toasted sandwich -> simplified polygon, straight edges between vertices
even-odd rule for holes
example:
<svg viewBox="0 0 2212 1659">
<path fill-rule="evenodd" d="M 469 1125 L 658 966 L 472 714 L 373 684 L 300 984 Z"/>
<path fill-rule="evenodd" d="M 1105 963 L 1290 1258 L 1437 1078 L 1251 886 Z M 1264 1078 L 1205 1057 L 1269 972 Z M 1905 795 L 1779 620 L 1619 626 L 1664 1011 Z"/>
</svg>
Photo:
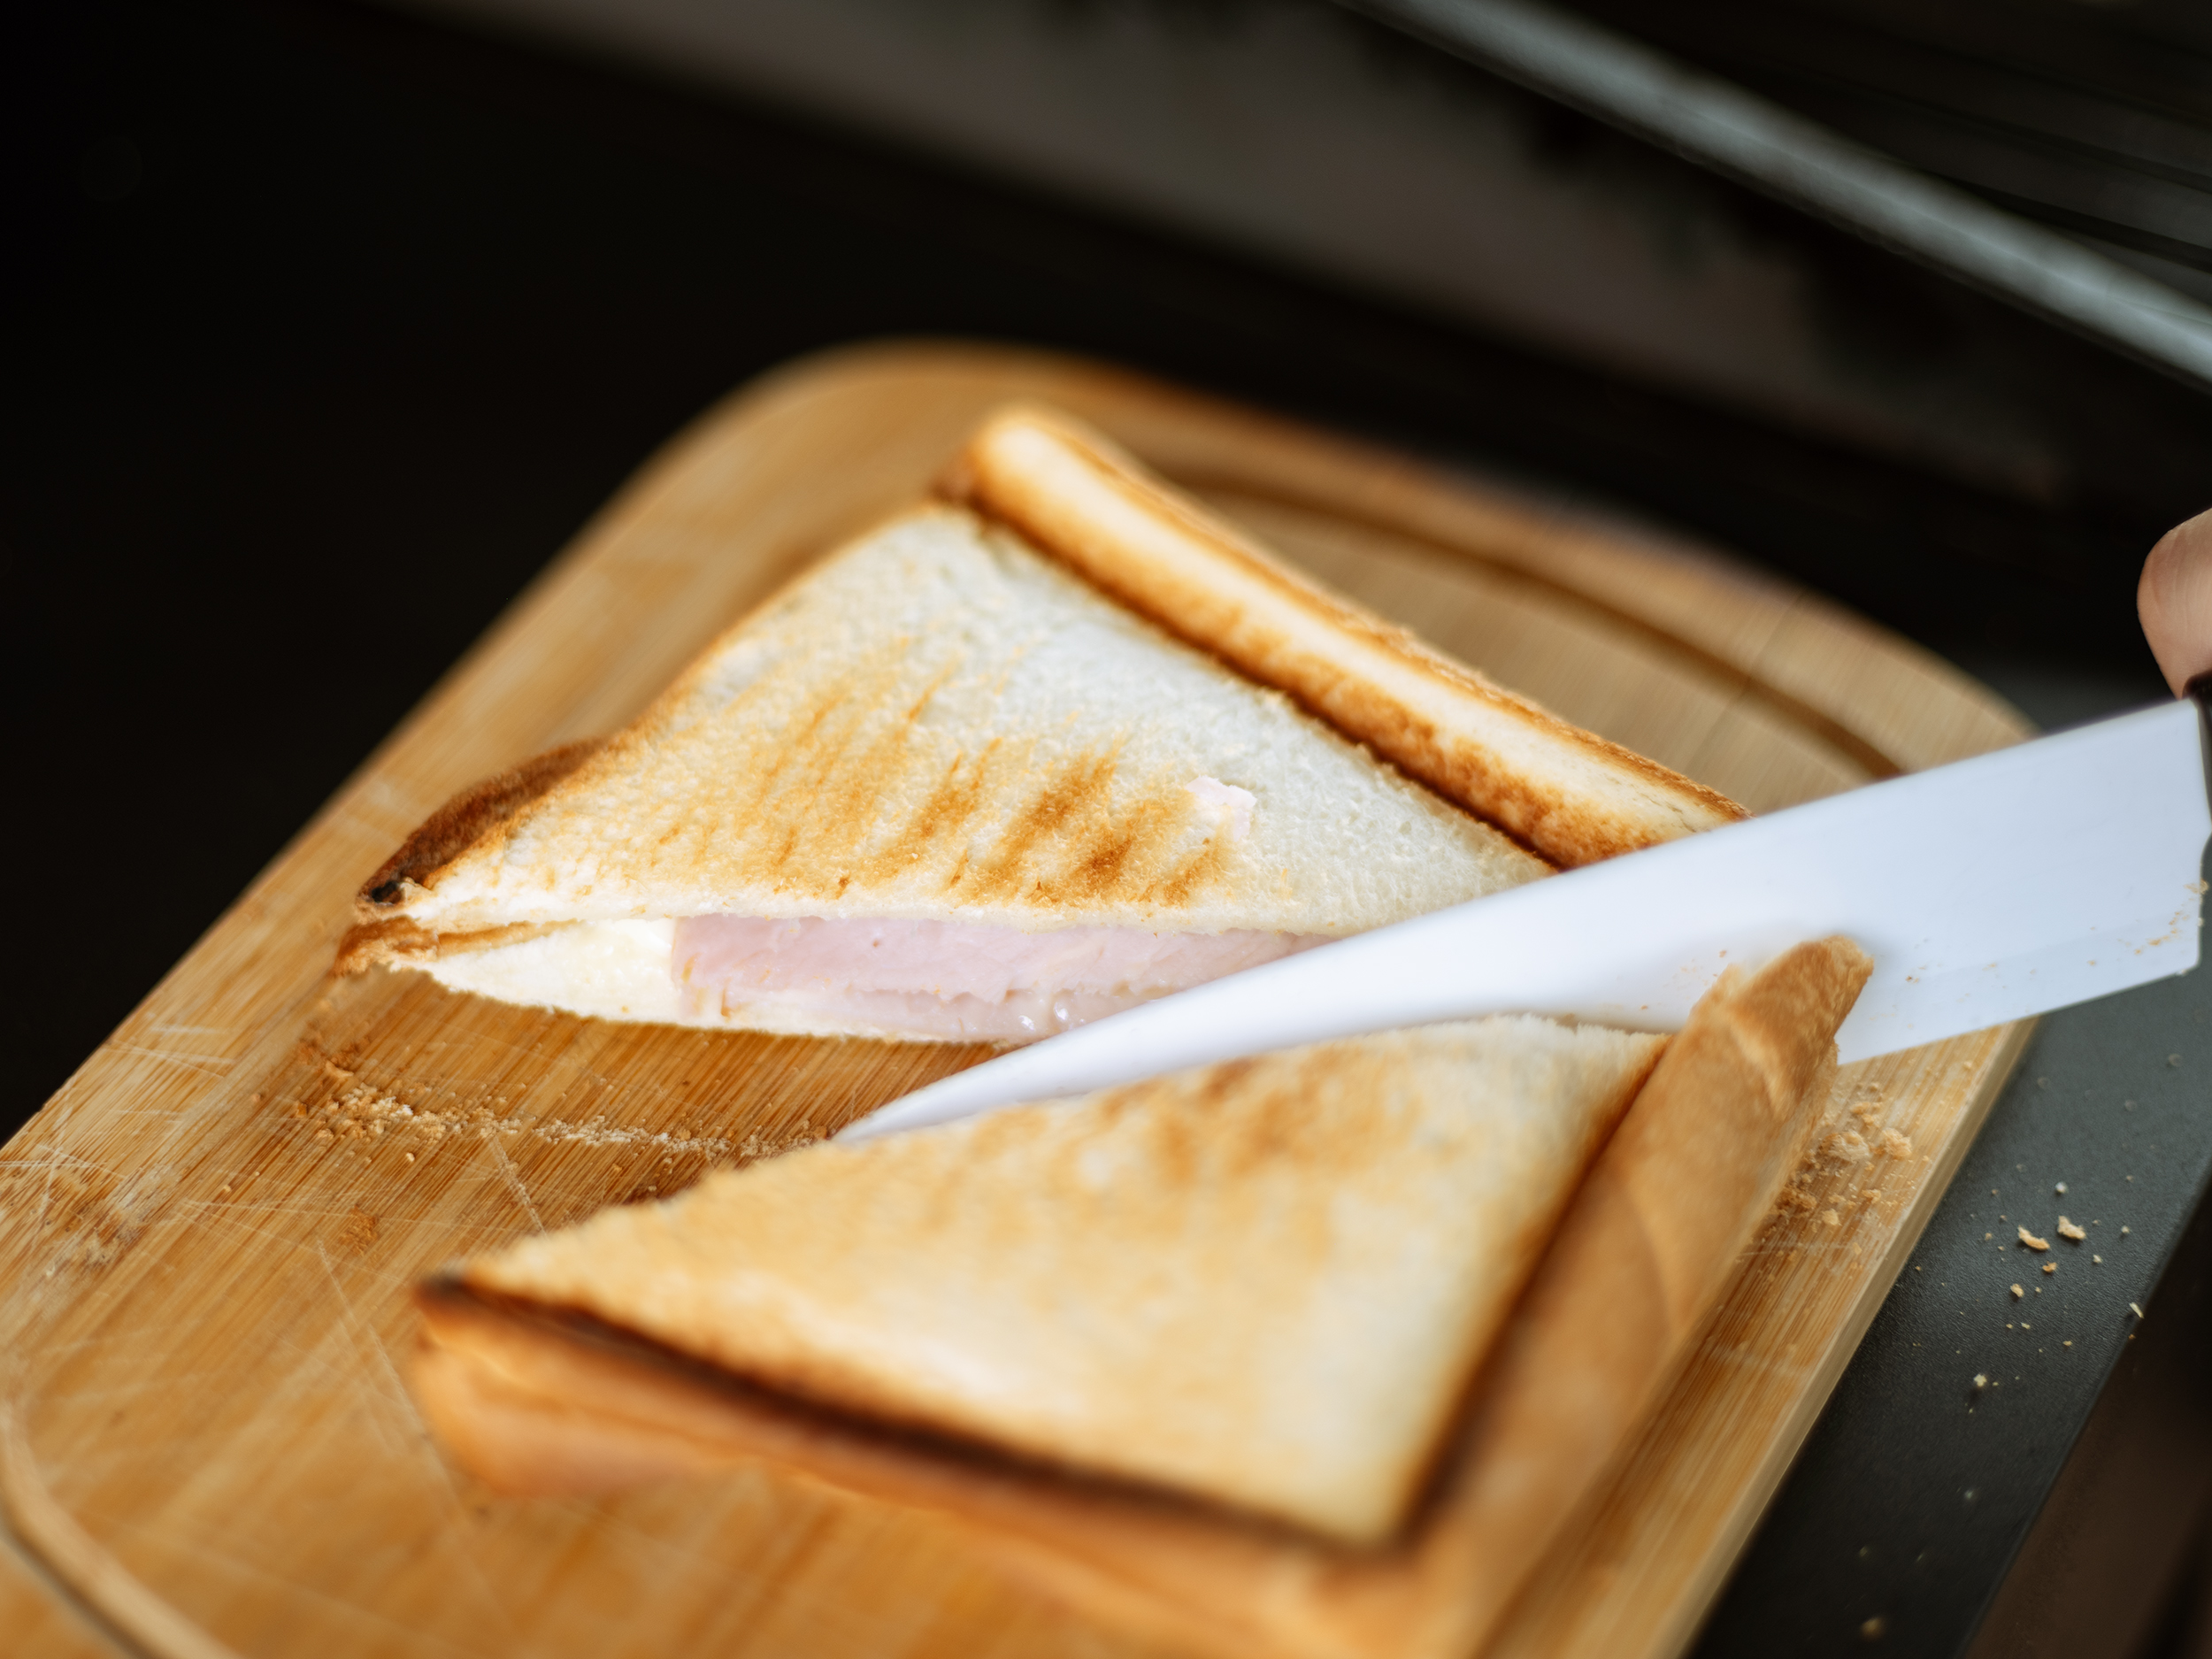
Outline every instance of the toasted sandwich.
<svg viewBox="0 0 2212 1659">
<path fill-rule="evenodd" d="M 619 1208 L 465 1264 L 460 1276 L 472 1288 L 583 1312 L 800 1398 L 1087 1471 L 1176 1488 L 1358 1543 L 1385 1537 L 1400 1524 L 1476 1356 L 1486 1349 L 1587 1165 L 1664 1047 L 1661 1037 L 1506 1017 L 1327 1043 L 872 1142 L 820 1144 L 707 1179 L 668 1202 Z"/>
<path fill-rule="evenodd" d="M 507 1493 L 599 1496 L 655 1480 L 765 1463 L 848 1492 L 951 1517 L 994 1555 L 1087 1607 L 1224 1651 L 1436 1658 L 1474 1652 L 1649 1407 L 1737 1266 L 1829 1102 L 1836 1032 L 1871 966 L 1848 941 L 1801 945 L 1755 974 L 1728 973 L 1672 1040 L 1509 1018 L 1341 1041 L 874 1141 L 816 1145 L 465 1263 L 419 1289 L 424 1325 L 409 1379 L 432 1427 L 463 1467 Z"/>
<path fill-rule="evenodd" d="M 420 968 L 454 988 L 603 1018 L 793 1032 L 1021 1042 L 1258 963 L 1740 815 L 1711 792 L 1547 716 L 1315 588 L 1065 421 L 1018 411 L 990 422 L 949 472 L 941 494 L 835 552 L 717 641 L 634 724 L 605 742 L 562 749 L 477 787 L 433 816 L 364 887 L 340 965 Z"/>
</svg>

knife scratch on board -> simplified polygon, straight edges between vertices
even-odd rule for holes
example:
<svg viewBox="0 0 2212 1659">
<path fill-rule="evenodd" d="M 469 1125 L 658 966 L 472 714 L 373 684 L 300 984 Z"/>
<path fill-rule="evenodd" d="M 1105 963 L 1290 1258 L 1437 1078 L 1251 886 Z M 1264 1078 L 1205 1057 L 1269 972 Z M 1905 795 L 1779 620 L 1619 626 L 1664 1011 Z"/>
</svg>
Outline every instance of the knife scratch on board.
<svg viewBox="0 0 2212 1659">
<path fill-rule="evenodd" d="M 547 1231 L 545 1224 L 507 1153 L 495 1137 L 486 1135 L 481 1143 L 488 1148 L 508 1188 L 529 1217 L 534 1229 L 540 1233 Z"/>
<path fill-rule="evenodd" d="M 236 1062 L 230 1056 L 201 1055 L 177 1052 L 162 1048 L 111 1041 L 108 1047 L 111 1052 L 151 1059 L 183 1066 L 215 1079 L 226 1078 Z"/>
</svg>

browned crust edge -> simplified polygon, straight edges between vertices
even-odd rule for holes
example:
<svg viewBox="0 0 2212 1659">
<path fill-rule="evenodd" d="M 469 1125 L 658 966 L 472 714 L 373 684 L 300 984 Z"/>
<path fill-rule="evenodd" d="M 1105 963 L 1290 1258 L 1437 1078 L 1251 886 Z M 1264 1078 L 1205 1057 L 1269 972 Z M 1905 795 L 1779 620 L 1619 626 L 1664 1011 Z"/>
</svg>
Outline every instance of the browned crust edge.
<svg viewBox="0 0 2212 1659">
<path fill-rule="evenodd" d="M 357 919 L 370 923 L 394 914 L 411 895 L 409 889 L 425 889 L 438 872 L 490 830 L 543 795 L 603 746 L 605 738 L 592 738 L 557 747 L 464 789 L 434 811 L 365 883 L 356 900 Z"/>
<path fill-rule="evenodd" d="M 1366 1550 L 1271 1517 L 1151 1485 L 1067 1467 L 930 1425 L 821 1402 L 776 1383 L 706 1362 L 581 1309 L 545 1302 L 471 1284 L 461 1271 L 448 1270 L 419 1282 L 412 1294 L 426 1341 L 448 1340 L 465 1329 L 495 1343 L 525 1329 L 612 1366 L 595 1378 L 653 1379 L 655 1386 L 640 1397 L 662 1405 L 688 1389 L 695 1405 L 723 1415 L 725 1424 L 748 1420 L 762 1433 L 849 1440 L 958 1472 L 960 1479 L 1018 1479 L 1092 1502 L 1110 1502 L 1159 1514 L 1176 1513 L 1272 1540 L 1292 1540 L 1357 1558 Z M 508 1491 L 572 1490 L 557 1478 L 549 1484 L 544 1471 L 519 1470 L 500 1485 Z M 618 1415 L 623 1406 L 610 1387 L 602 1402 Z"/>
<path fill-rule="evenodd" d="M 1199 511 L 1104 437 L 1057 412 L 1018 403 L 992 416 L 938 480 L 938 493 L 1010 526 L 1154 622 L 1254 679 L 1287 693 L 1320 718 L 1560 865 L 1572 867 L 1748 816 L 1735 802 L 1633 751 L 1581 729 L 1504 688 L 1294 571 L 1226 525 Z M 1609 785 L 1652 793 L 1664 811 L 1637 814 L 1626 801 L 1528 775 L 1466 729 L 1452 730 L 1359 667 L 1357 657 L 1374 655 L 1416 677 L 1462 712 L 1501 716 L 1568 764 L 1599 767 Z M 1095 513 L 1062 497 L 1041 505 L 1016 463 L 997 452 L 1009 434 L 1040 435 L 1177 543 L 1177 569 L 1165 575 Z M 1250 616 L 1237 594 L 1255 587 L 1325 644 L 1320 652 L 1302 651 Z"/>
<path fill-rule="evenodd" d="M 1478 1494 L 1445 1513 L 1425 1564 L 1471 1586 L 1454 1611 L 1456 1646 L 1470 1652 L 1494 1631 L 1678 1370 L 1821 1121 L 1835 1069 L 1834 1036 L 1872 969 L 1870 958 L 1839 935 L 1797 946 L 1747 977 L 1732 970 L 1694 1008 L 1578 1193 L 1493 1360 L 1455 1455 L 1461 1471 L 1527 1465 L 1524 1447 L 1548 1448 L 1540 1481 L 1465 1478 Z"/>
<path fill-rule="evenodd" d="M 1282 1525 L 1154 1489 L 1054 1469 L 964 1441 L 858 1418 L 795 1398 L 696 1361 L 588 1314 L 480 1290 L 448 1273 L 420 1283 L 413 1298 L 421 1322 L 406 1374 L 411 1394 L 447 1452 L 472 1476 L 510 1497 L 602 1496 L 657 1482 L 764 1463 L 806 1485 L 932 1513 L 951 1523 L 1030 1583 L 1090 1614 L 1230 1655 L 1249 1651 L 1251 1613 L 1233 1601 L 1217 1609 L 1203 1587 L 1224 1573 L 1247 1579 L 1286 1558 L 1356 1558 L 1360 1553 L 1312 1540 Z M 1323 1659 L 1349 1659 L 1348 1650 L 1292 1644 Z"/>
<path fill-rule="evenodd" d="M 462 935 L 440 935 L 403 914 L 404 908 L 435 879 L 437 873 L 489 832 L 541 798 L 604 746 L 606 739 L 595 737 L 556 748 L 462 790 L 434 810 L 362 886 L 354 902 L 355 923 L 340 940 L 332 972 L 343 978 L 380 964 L 423 966 L 442 957 L 517 941 L 545 930 L 526 923 Z"/>
</svg>

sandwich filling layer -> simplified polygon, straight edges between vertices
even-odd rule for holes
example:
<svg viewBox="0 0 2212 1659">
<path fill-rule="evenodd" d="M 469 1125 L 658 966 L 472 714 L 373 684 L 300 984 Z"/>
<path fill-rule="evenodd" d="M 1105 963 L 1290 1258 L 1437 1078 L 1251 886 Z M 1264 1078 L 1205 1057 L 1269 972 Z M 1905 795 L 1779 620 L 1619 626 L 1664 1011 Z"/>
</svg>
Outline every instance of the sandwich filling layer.
<svg viewBox="0 0 2212 1659">
<path fill-rule="evenodd" d="M 1020 1043 L 1040 1038 L 1196 985 L 1330 941 L 1327 936 L 1234 929 L 1218 934 L 1090 926 L 1033 932 L 1002 926 L 921 920 L 718 916 L 573 924 L 496 948 L 442 956 L 427 969 L 449 987 L 589 1016 L 705 1026 Z"/>
<path fill-rule="evenodd" d="M 671 971 L 679 993 L 697 1016 L 726 1018 L 766 1002 L 842 1023 L 944 1039 L 1025 1041 L 1061 1032 L 1140 1003 L 1327 942 L 1327 937 L 1247 930 L 1198 933 L 1105 926 L 1076 926 L 1032 933 L 1004 926 L 931 920 L 776 918 L 721 915 L 687 918 L 675 925 Z"/>
</svg>

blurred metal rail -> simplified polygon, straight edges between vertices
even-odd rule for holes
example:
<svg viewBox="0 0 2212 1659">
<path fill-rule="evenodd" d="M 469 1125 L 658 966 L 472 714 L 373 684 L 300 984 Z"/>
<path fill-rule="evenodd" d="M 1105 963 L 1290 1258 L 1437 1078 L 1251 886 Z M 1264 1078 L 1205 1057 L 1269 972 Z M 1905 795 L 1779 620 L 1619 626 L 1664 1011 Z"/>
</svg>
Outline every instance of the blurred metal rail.
<svg viewBox="0 0 2212 1659">
<path fill-rule="evenodd" d="M 2073 241 L 1901 165 L 1809 119 L 1608 28 L 1529 0 L 1339 0 L 1354 9 L 1876 243 L 2101 342 L 2193 384 L 2212 388 L 2212 309 Z"/>
</svg>

